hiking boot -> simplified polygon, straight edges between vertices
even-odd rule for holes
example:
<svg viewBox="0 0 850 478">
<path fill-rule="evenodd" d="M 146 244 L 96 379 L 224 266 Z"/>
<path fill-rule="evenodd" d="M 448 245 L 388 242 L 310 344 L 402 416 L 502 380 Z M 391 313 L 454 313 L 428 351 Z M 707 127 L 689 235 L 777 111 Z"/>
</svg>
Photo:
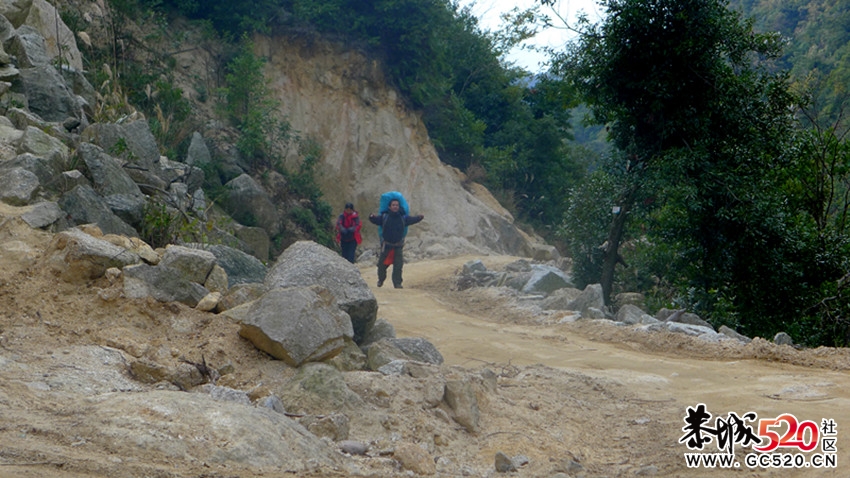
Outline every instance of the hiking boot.
<svg viewBox="0 0 850 478">
<path fill-rule="evenodd" d="M 378 280 L 377 285 L 378 288 L 382 287 L 382 286 L 384 282 L 383 280 Z"/>
<path fill-rule="evenodd" d="M 402 289 L 404 287 L 400 284 L 396 284 L 398 285 L 394 285 L 394 288 L 398 289 Z"/>
</svg>

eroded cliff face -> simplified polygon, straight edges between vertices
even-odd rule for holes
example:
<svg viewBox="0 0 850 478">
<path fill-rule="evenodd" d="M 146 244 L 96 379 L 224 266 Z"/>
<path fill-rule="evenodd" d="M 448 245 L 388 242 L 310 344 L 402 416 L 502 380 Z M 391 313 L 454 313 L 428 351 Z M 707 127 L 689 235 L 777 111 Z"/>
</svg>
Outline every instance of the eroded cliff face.
<svg viewBox="0 0 850 478">
<path fill-rule="evenodd" d="M 364 219 L 364 247 L 377 245 L 377 229 L 364 218 L 377 210 L 380 193 L 391 190 L 401 191 L 408 199 L 413 213 L 427 216 L 423 222 L 410 228 L 407 250 L 414 254 L 423 253 L 435 255 L 490 251 L 518 255 L 529 255 L 531 239 L 514 225 L 512 216 L 480 185 L 470 184 L 464 188 L 465 176 L 459 171 L 441 163 L 420 118 L 406 107 L 397 92 L 387 85 L 379 64 L 356 51 L 315 39 L 272 37 L 259 37 L 254 40 L 258 54 L 268 59 L 266 70 L 271 90 L 282 106 L 282 112 L 293 128 L 303 137 L 310 138 L 322 145 L 322 158 L 318 170 L 318 181 L 328 202 L 339 212 L 346 201 L 354 202 Z"/>
</svg>

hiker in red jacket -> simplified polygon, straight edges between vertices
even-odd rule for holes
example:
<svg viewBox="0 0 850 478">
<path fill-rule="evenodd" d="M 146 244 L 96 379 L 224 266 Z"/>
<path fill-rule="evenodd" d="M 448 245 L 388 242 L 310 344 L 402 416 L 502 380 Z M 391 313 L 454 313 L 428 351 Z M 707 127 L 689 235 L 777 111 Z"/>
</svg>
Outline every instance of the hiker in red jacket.
<svg viewBox="0 0 850 478">
<path fill-rule="evenodd" d="M 406 226 L 418 223 L 424 219 L 424 215 L 412 216 L 407 215 L 406 211 L 400 210 L 400 202 L 394 198 L 389 204 L 389 208 L 378 216 L 370 214 L 369 219 L 372 223 L 381 226 L 381 252 L 379 256 L 377 267 L 378 279 L 377 286 L 381 287 L 386 279 L 388 265 L 393 264 L 392 280 L 395 288 L 402 288 L 403 251 L 405 231 Z"/>
<path fill-rule="evenodd" d="M 340 246 L 342 256 L 351 263 L 355 263 L 356 246 L 360 244 L 362 240 L 360 232 L 361 226 L 361 222 L 358 214 L 355 210 L 353 204 L 349 202 L 345 204 L 344 212 L 339 215 L 336 225 L 337 234 L 336 239 Z"/>
</svg>

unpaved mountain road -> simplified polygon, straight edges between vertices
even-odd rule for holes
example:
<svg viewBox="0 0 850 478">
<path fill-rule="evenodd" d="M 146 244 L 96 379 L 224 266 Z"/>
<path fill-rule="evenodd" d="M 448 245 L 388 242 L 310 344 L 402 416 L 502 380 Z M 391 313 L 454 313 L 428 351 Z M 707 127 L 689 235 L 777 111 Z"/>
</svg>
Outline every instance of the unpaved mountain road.
<svg viewBox="0 0 850 478">
<path fill-rule="evenodd" d="M 231 420 L 254 411 L 254 405 L 222 405 L 203 394 L 185 395 L 162 384 L 139 383 L 126 368 L 128 361 L 141 360 L 169 370 L 179 366 L 183 357 L 217 366 L 233 365 L 217 384 L 263 397 L 262 391 L 285 390 L 295 370 L 263 353 L 238 335 L 239 325 L 225 315 L 202 312 L 180 304 L 123 298 L 121 282 L 99 279 L 66 283 L 51 271 L 49 247 L 53 235 L 30 228 L 16 218 L 21 211 L 0 205 L 0 478 L 83 477 L 137 478 L 370 477 L 412 476 L 395 451 L 420 447 L 439 477 L 625 477 L 642 476 L 850 477 L 845 428 L 850 421 L 850 353 L 845 349 L 797 350 L 755 339 L 750 345 L 713 344 L 673 333 L 642 333 L 597 321 L 560 322 L 564 314 L 542 315 L 500 288 L 454 290 L 455 274 L 469 259 L 480 259 L 494 271 L 517 258 L 494 256 L 423 260 L 405 265 L 405 289 L 375 288 L 375 266 L 358 264 L 379 303 L 378 316 L 392 322 L 398 337 L 424 336 L 438 348 L 447 363 L 416 376 L 357 371 L 341 374 L 359 404 L 320 407 L 316 414 L 342 413 L 351 420 L 349 438 L 370 445 L 369 456 L 337 456 L 352 469 L 319 467 L 304 473 L 256 463 L 264 457 L 262 447 L 226 460 L 210 460 L 212 455 L 229 453 L 236 443 L 255 443 L 234 427 L 213 428 L 207 421 L 221 414 Z M 792 413 L 799 422 L 835 420 L 837 467 L 773 469 L 745 466 L 730 469 L 687 468 L 681 439 L 687 409 L 703 402 L 716 418 L 755 412 L 761 420 Z M 472 384 L 480 413 L 479 428 L 472 433 L 450 417 L 451 409 L 439 395 L 448 381 Z M 152 422 L 148 407 L 134 397 L 168 397 L 187 401 L 198 415 L 180 410 Z M 496 453 L 526 457 L 517 471 L 506 475 L 495 471 Z M 740 462 L 750 450 L 736 443 L 735 456 Z M 765 430 L 784 436 L 785 425 Z M 809 461 L 817 451 L 799 454 Z M 703 451 L 717 451 L 716 440 Z M 336 445 L 327 441 L 324 452 Z"/>
<path fill-rule="evenodd" d="M 665 463 L 649 462 L 647 474 L 726 476 L 733 470 L 705 469 L 688 470 L 684 465 L 685 444 L 679 442 L 687 409 L 704 402 L 707 411 L 717 417 L 756 412 L 759 419 L 775 418 L 783 414 L 793 414 L 799 422 L 809 420 L 821 425 L 822 419 L 833 419 L 837 425 L 837 468 L 815 469 L 811 467 L 777 469 L 749 468 L 742 462 L 734 476 L 850 476 L 850 454 L 843 456 L 850 443 L 850 380 L 847 350 L 824 349 L 800 351 L 759 341 L 747 346 L 710 344 L 677 334 L 636 332 L 624 327 L 585 321 L 557 324 L 557 320 L 535 319 L 501 302 L 498 295 L 482 289 L 459 292 L 450 290 L 451 277 L 469 260 L 480 257 L 461 257 L 448 260 L 423 261 L 404 265 L 405 289 L 375 288 L 376 268 L 361 266 L 361 271 L 379 301 L 379 316 L 392 322 L 399 337 L 416 336 L 426 337 L 440 350 L 447 364 L 469 367 L 482 365 L 522 367 L 537 364 L 585 376 L 604 389 L 589 414 L 597 417 L 598 435 L 604 437 L 612 424 L 626 418 L 655 428 L 653 441 L 628 443 L 628 447 L 641 450 Z M 621 413 L 623 403 L 637 401 L 661 406 L 659 416 L 627 418 Z M 481 258 L 485 265 L 494 271 L 513 259 L 504 257 Z M 781 423 L 769 430 L 784 436 L 788 425 Z M 737 445 L 737 458 L 743 461 L 746 450 Z M 797 448 L 778 448 L 775 452 L 798 453 Z M 718 451 L 714 440 L 703 451 Z M 822 448 L 818 446 L 812 453 L 802 453 L 808 459 Z M 618 448 L 618 437 L 609 437 Z M 715 424 L 714 417 L 705 425 Z M 569 420 L 562 427 L 570 428 Z"/>
</svg>

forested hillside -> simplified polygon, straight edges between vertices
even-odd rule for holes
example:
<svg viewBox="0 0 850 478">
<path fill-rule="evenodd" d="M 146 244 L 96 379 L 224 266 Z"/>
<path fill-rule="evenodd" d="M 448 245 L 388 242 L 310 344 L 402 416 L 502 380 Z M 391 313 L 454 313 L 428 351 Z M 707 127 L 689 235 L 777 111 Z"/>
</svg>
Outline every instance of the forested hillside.
<svg viewBox="0 0 850 478">
<path fill-rule="evenodd" d="M 843 120 L 848 70 L 846 63 L 849 6 L 839 1 L 603 0 L 605 16 L 599 23 L 578 23 L 578 40 L 553 54 L 552 71 L 536 78 L 503 62 L 503 53 L 530 35 L 553 1 L 541 0 L 537 11 L 516 12 L 503 31 L 484 33 L 469 12 L 446 0 L 257 0 L 253 1 L 111 0 L 110 5 L 127 16 L 163 25 L 186 16 L 206 28 L 209 41 L 227 45 L 222 61 L 228 67 L 223 89 L 204 93 L 224 102 L 227 118 L 240 131 L 239 150 L 261 169 L 276 167 L 275 139 L 287 125 L 263 122 L 275 105 L 262 101 L 263 81 L 254 75 L 263 61 L 246 48 L 247 34 L 317 35 L 343 43 L 375 59 L 412 108 L 420 114 L 442 161 L 485 183 L 510 211 L 559 244 L 573 260 L 576 285 L 601 282 L 607 298 L 624 291 L 646 293 L 649 308 L 674 307 L 694 311 L 717 325 L 727 325 L 747 335 L 769 336 L 784 329 L 799 343 L 846 345 L 850 339 L 850 280 L 850 242 L 847 237 L 850 208 L 850 149 Z M 149 65 L 115 62 L 132 100 L 146 110 L 165 147 L 185 147 L 174 122 L 187 113 L 179 90 L 167 82 L 167 67 L 151 73 Z M 608 136 L 612 149 L 593 152 L 574 142 L 571 113 L 580 105 Z M 318 205 L 321 194 L 310 185 L 309 169 L 292 177 Z M 308 227 L 318 236 L 329 213 L 315 210 Z M 153 83 L 159 95 L 145 94 Z M 306 164 L 322 159 L 314 153 Z"/>
<path fill-rule="evenodd" d="M 755 19 L 755 25 L 758 30 L 779 32 L 788 39 L 778 66 L 789 70 L 794 79 L 814 89 L 815 98 L 825 114 L 833 119 L 846 114 L 843 109 L 847 107 L 850 82 L 850 4 L 840 0 L 730 0 L 730 6 Z"/>
</svg>

